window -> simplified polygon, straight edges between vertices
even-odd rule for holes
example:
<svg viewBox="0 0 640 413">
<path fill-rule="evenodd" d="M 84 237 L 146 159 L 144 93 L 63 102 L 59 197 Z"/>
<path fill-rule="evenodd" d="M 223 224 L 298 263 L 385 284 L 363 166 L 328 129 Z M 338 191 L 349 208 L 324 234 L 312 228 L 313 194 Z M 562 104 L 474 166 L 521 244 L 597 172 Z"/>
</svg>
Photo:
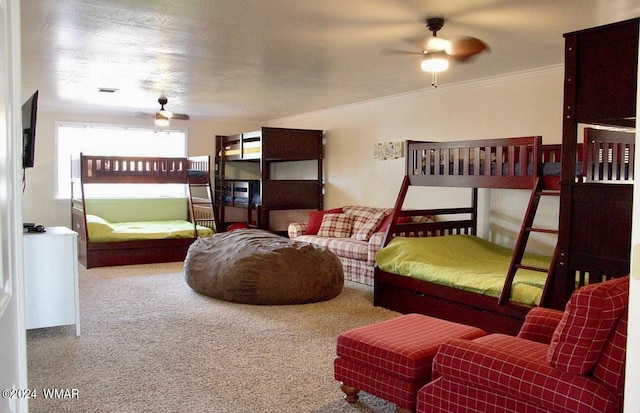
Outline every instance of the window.
<svg viewBox="0 0 640 413">
<path fill-rule="evenodd" d="M 57 137 L 56 180 L 56 199 L 69 199 L 71 195 L 71 168 L 70 163 L 72 158 L 78 158 L 80 153 L 95 155 L 186 157 L 186 132 L 177 130 L 157 132 L 150 128 L 64 123 L 57 123 L 56 128 Z M 91 198 L 103 197 L 134 198 L 161 197 L 186 197 L 185 186 L 178 184 L 149 185 L 143 184 L 101 184 L 85 186 L 85 196 Z"/>
</svg>

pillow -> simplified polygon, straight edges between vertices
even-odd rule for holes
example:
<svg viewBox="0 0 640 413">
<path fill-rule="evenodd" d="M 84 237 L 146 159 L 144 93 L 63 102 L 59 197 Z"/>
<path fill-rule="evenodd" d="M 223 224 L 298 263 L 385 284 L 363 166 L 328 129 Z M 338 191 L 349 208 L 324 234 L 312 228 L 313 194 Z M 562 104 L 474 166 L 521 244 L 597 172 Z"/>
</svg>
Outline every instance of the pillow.
<svg viewBox="0 0 640 413">
<path fill-rule="evenodd" d="M 628 318 L 628 313 L 625 312 L 619 321 L 617 326 L 611 338 L 607 341 L 594 369 L 593 376 L 600 380 L 601 382 L 609 384 L 612 388 L 618 391 L 617 395 L 622 399 L 625 379 L 625 367 Z"/>
<path fill-rule="evenodd" d="M 322 219 L 322 222 L 316 235 L 323 237 L 340 238 L 346 238 L 350 237 L 353 226 L 353 216 L 349 214 L 340 214 L 333 213 L 329 214 L 325 214 Z"/>
<path fill-rule="evenodd" d="M 386 217 L 382 222 L 379 227 L 375 232 L 382 232 L 386 231 L 391 222 L 392 217 L 392 213 L 391 213 L 386 216 Z M 405 216 L 401 216 L 397 219 L 396 223 L 407 223 L 412 222 L 412 221 L 411 217 Z"/>
<path fill-rule="evenodd" d="M 316 211 L 311 212 L 307 223 L 307 227 L 305 231 L 305 235 L 316 235 L 321 225 L 324 215 L 329 214 L 339 214 L 343 213 L 342 208 L 335 208 L 335 209 Z"/>
<path fill-rule="evenodd" d="M 572 374 L 584 374 L 589 372 L 593 369 L 612 330 L 627 307 L 629 288 L 629 276 L 601 283 L 588 285 L 573 293 L 566 307 L 564 314 L 553 335 L 547 357 L 549 363 L 554 367 Z"/>
<path fill-rule="evenodd" d="M 387 209 L 383 210 L 379 208 L 366 206 L 356 205 L 348 205 L 343 207 L 343 212 L 349 214 L 353 215 L 354 220 L 353 227 L 354 232 L 358 230 L 366 224 L 371 219 L 375 217 L 380 211 L 388 212 Z"/>
<path fill-rule="evenodd" d="M 352 238 L 363 241 L 368 241 L 369 239 L 380 225 L 385 218 L 387 214 L 385 211 L 382 211 L 377 213 L 371 218 L 361 227 L 352 235 Z"/>
<path fill-rule="evenodd" d="M 86 217 L 87 227 L 89 240 L 102 238 L 107 235 L 112 233 L 113 229 L 111 225 L 107 221 L 100 217 L 95 215 L 87 214 Z"/>
<path fill-rule="evenodd" d="M 248 228 L 248 224 L 245 222 L 237 222 L 230 224 L 226 229 L 227 232 L 235 230 L 243 229 L 247 229 Z"/>
<path fill-rule="evenodd" d="M 422 215 L 418 216 L 415 216 L 407 222 L 425 223 L 432 222 L 436 222 L 436 217 L 431 215 Z M 402 221 L 398 220 L 399 224 L 400 223 Z"/>
</svg>

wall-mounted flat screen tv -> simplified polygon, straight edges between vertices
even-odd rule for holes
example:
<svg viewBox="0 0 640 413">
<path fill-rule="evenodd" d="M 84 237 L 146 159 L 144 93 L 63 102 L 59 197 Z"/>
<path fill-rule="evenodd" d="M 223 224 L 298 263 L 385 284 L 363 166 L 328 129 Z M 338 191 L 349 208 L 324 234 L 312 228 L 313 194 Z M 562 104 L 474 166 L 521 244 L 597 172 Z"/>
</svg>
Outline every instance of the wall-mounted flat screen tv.
<svg viewBox="0 0 640 413">
<path fill-rule="evenodd" d="M 39 91 L 37 89 L 34 94 L 23 104 L 22 109 L 23 146 L 23 160 L 22 158 L 23 168 L 34 167 L 35 147 L 37 112 L 38 95 Z"/>
</svg>

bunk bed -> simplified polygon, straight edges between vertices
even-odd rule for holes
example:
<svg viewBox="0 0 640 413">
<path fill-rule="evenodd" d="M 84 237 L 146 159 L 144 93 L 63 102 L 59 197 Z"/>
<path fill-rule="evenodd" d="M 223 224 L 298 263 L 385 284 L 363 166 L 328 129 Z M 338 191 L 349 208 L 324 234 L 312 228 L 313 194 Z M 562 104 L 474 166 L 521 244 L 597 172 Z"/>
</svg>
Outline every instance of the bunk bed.
<svg viewBox="0 0 640 413">
<path fill-rule="evenodd" d="M 549 306 L 553 303 L 554 283 L 567 284 L 567 280 L 557 280 L 554 268 L 556 257 L 544 257 L 524 253 L 540 194 L 558 195 L 561 187 L 561 145 L 543 146 L 541 136 L 527 137 L 447 142 L 407 141 L 406 173 L 393 210 L 393 218 L 385 236 L 384 246 L 378 254 L 374 278 L 374 304 L 404 313 L 416 312 L 480 327 L 487 331 L 517 334 L 525 316 L 533 305 Z M 586 143 L 578 147 L 573 163 L 575 172 L 573 181 L 586 185 L 596 180 L 600 183 L 626 182 L 633 177 L 633 144 L 628 135 L 585 129 Z M 531 191 L 531 198 L 515 250 L 509 250 L 477 238 L 478 188 L 526 189 Z M 468 187 L 471 191 L 470 204 L 460 207 L 417 210 L 403 210 L 404 201 L 410 186 Z M 438 221 L 418 223 L 416 219 L 397 220 L 400 216 L 413 218 L 425 215 L 438 216 Z M 571 283 L 574 287 L 596 279 L 586 280 L 573 274 Z M 481 273 L 482 277 L 470 281 L 470 273 Z M 416 269 L 424 270 L 421 274 L 415 274 Z"/>
<path fill-rule="evenodd" d="M 211 235 L 216 231 L 210 183 L 210 164 L 208 156 L 185 158 L 94 156 L 81 154 L 78 158 L 72 160 L 72 226 L 78 233 L 78 249 L 79 261 L 88 268 L 121 265 L 180 261 L 184 259 L 188 248 L 197 237 Z M 86 187 L 94 184 L 182 184 L 188 186 L 188 199 L 165 200 L 178 205 L 177 212 L 163 212 L 164 204 L 160 205 L 140 199 L 133 209 L 138 209 L 131 215 L 139 217 L 131 222 L 111 222 L 93 212 L 90 200 L 86 196 Z"/>
<path fill-rule="evenodd" d="M 272 212 L 300 210 L 323 210 L 323 131 L 319 130 L 262 127 L 258 130 L 229 136 L 216 136 L 217 153 L 214 177 L 216 212 L 220 228 L 225 228 L 231 224 L 243 222 L 249 226 L 267 229 L 276 232 L 286 233 L 286 228 L 277 228 L 271 220 Z M 291 166 L 300 162 L 308 162 L 308 165 L 293 172 Z M 279 168 L 288 169 L 283 175 L 279 175 Z M 255 179 L 243 179 L 249 174 Z"/>
</svg>

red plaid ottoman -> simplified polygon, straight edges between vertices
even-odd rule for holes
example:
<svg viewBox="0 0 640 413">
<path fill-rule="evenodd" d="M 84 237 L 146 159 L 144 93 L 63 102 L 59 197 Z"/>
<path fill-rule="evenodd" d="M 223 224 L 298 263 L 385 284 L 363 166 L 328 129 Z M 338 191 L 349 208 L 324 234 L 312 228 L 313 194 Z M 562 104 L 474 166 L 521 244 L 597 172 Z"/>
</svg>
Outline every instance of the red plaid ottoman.
<svg viewBox="0 0 640 413">
<path fill-rule="evenodd" d="M 358 399 L 357 393 L 361 390 L 396 404 L 399 412 L 411 412 L 415 410 L 417 393 L 420 388 L 431 380 L 431 370 L 432 360 L 442 342 L 452 338 L 473 339 L 487 334 L 481 329 L 418 314 L 407 314 L 389 320 L 350 330 L 339 335 L 337 339 L 337 357 L 334 362 L 334 371 L 335 379 L 341 382 L 341 387 L 348 402 L 355 403 Z"/>
</svg>

